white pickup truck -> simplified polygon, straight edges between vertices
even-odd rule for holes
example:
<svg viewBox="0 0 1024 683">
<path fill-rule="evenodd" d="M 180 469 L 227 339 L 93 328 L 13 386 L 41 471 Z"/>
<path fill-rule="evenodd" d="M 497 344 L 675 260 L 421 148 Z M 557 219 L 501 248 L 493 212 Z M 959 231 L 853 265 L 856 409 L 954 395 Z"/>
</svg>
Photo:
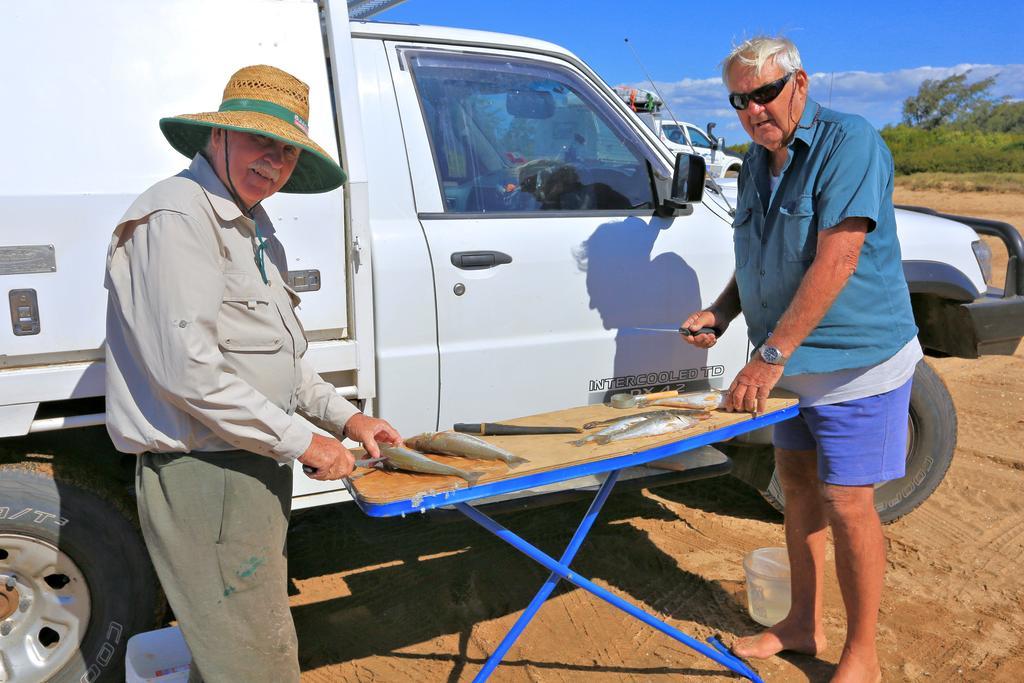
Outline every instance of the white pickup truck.
<svg viewBox="0 0 1024 683">
<path fill-rule="evenodd" d="M 85 0 L 75 3 L 16 2 L 0 21 L 8 154 L 0 188 L 0 282 L 8 293 L 10 321 L 0 334 L 0 682 L 117 681 L 127 638 L 162 618 L 162 600 L 133 518 L 132 458 L 115 453 L 103 431 L 104 258 L 112 227 L 137 194 L 188 164 L 167 145 L 156 126 L 160 116 L 202 110 L 218 100 L 225 78 L 241 65 L 268 62 L 310 83 L 312 135 L 337 153 L 351 178 L 344 188 L 322 196 L 277 195 L 265 203 L 287 252 L 289 280 L 302 296 L 300 314 L 311 342 L 308 356 L 339 393 L 408 434 L 461 422 L 488 421 L 606 400 L 614 392 L 727 386 L 750 352 L 741 321 L 707 352 L 640 328 L 669 328 L 719 294 L 734 269 L 729 202 L 712 189 L 702 194 L 702 166 L 683 155 L 679 168 L 695 168 L 684 197 L 674 155 L 584 62 L 557 45 L 522 37 L 424 26 L 350 22 L 343 4 L 302 0 Z M 898 227 L 922 343 L 931 355 L 1011 353 L 1024 332 L 1023 244 L 1010 226 L 901 210 Z M 956 438 L 955 413 L 946 388 L 923 363 L 915 376 L 907 477 L 878 488 L 877 505 L 887 520 L 911 510 L 935 489 L 950 463 Z M 764 435 L 720 447 L 734 457 L 736 473 L 779 502 L 771 487 L 772 464 Z M 988 289 L 984 272 L 988 255 L 976 231 L 1002 235 L 1012 256 L 1005 290 Z M 347 500 L 342 486 L 315 482 L 296 472 L 295 508 Z M 630 473 L 649 486 L 674 480 L 663 470 L 639 468 Z"/>
<path fill-rule="evenodd" d="M 697 153 L 706 160 L 709 174 L 716 177 L 734 177 L 738 175 L 742 166 L 742 158 L 725 151 L 724 138 L 712 136 L 713 123 L 709 123 L 707 133 L 692 123 L 667 119 L 655 119 L 655 129 L 663 139 L 671 151 L 678 153 Z"/>
<path fill-rule="evenodd" d="M 720 178 L 733 178 L 737 176 L 742 166 L 742 158 L 726 152 L 724 138 L 714 136 L 712 132 L 716 124 L 709 121 L 705 132 L 694 124 L 665 117 L 672 114 L 656 91 L 652 91 L 627 85 L 621 85 L 614 88 L 616 95 L 630 107 L 673 153 L 697 154 L 705 159 L 708 175 Z"/>
</svg>

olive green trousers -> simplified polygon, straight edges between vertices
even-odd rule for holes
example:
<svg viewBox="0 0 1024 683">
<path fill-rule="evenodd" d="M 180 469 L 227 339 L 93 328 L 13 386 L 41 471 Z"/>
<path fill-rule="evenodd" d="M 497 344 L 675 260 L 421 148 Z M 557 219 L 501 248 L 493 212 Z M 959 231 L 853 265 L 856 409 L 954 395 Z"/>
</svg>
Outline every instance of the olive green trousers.
<svg viewBox="0 0 1024 683">
<path fill-rule="evenodd" d="M 288 606 L 287 585 L 286 537 L 291 504 L 292 468 L 244 450 L 213 453 L 172 454 L 146 453 L 138 457 L 136 486 L 141 527 L 153 565 L 193 657 L 190 683 L 259 683 L 299 683 L 296 633 Z"/>
</svg>

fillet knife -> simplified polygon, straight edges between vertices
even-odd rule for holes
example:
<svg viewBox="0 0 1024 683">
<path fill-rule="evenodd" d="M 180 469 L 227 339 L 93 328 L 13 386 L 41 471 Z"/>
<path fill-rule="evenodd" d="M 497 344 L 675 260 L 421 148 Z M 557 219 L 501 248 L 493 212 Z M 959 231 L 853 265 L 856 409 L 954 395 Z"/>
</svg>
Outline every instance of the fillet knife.
<svg viewBox="0 0 1024 683">
<path fill-rule="evenodd" d="M 385 460 L 385 457 L 382 456 L 377 458 L 372 458 L 359 460 L 355 460 L 354 467 L 358 467 L 369 468 Z M 308 475 L 315 474 L 318 468 L 314 468 L 307 465 L 303 465 L 303 472 Z"/>
<path fill-rule="evenodd" d="M 721 336 L 721 332 L 718 328 L 712 327 L 703 327 L 696 331 L 692 331 L 688 328 L 680 326 L 678 329 L 666 328 L 642 327 L 631 327 L 623 329 L 631 329 L 652 332 L 679 334 L 686 336 L 697 336 L 703 334 L 711 334 L 717 337 Z"/>
</svg>

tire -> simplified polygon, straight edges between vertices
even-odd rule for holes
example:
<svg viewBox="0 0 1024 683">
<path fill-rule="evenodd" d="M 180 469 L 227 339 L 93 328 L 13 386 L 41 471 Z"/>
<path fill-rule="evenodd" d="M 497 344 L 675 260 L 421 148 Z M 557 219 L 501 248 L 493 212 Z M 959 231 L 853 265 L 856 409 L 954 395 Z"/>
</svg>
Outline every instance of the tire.
<svg viewBox="0 0 1024 683">
<path fill-rule="evenodd" d="M 117 506 L 72 483 L 56 480 L 44 471 L 16 465 L 0 467 L 0 617 L 0 651 L 0 679 L 14 683 L 56 682 L 109 683 L 125 680 L 124 666 L 126 641 L 134 633 L 156 627 L 163 612 L 162 597 L 140 533 Z"/>
<path fill-rule="evenodd" d="M 877 485 L 875 492 L 875 507 L 883 523 L 889 523 L 911 512 L 927 499 L 941 483 L 952 461 L 957 439 L 957 418 L 953 402 L 943 381 L 923 359 L 915 370 L 910 401 L 909 413 L 906 473 L 904 477 Z M 773 473 L 771 481 L 762 495 L 779 513 L 784 511 L 784 497 L 777 473 Z"/>
</svg>

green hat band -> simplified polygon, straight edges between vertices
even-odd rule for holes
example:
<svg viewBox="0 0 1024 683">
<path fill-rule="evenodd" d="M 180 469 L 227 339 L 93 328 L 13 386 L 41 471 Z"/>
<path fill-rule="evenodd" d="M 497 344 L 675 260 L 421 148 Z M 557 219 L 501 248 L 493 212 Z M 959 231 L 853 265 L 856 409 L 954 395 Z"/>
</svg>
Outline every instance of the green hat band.
<svg viewBox="0 0 1024 683">
<path fill-rule="evenodd" d="M 247 98 L 245 99 L 232 99 L 223 101 L 218 110 L 219 112 L 242 111 L 262 113 L 275 117 L 300 129 L 304 134 L 308 135 L 308 125 L 307 121 L 294 112 L 282 106 L 272 102 Z"/>
</svg>

